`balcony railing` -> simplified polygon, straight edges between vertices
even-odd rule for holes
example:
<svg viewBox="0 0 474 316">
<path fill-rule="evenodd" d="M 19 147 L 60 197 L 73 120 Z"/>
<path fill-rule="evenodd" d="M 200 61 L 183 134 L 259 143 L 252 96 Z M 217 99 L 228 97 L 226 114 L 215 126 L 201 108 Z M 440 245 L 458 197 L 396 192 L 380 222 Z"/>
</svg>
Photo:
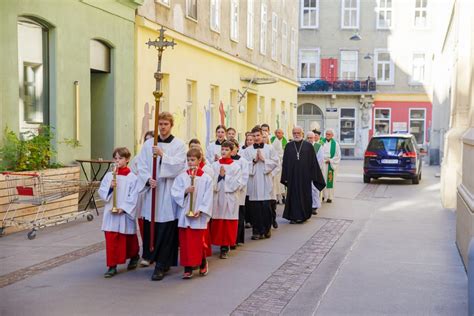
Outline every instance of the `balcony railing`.
<svg viewBox="0 0 474 316">
<path fill-rule="evenodd" d="M 335 78 L 331 79 L 325 78 L 319 78 L 315 80 L 309 81 L 300 81 L 300 87 L 298 88 L 298 92 L 365 92 L 376 92 L 376 82 L 375 78 L 367 77 L 368 78 L 345 79 Z"/>
</svg>

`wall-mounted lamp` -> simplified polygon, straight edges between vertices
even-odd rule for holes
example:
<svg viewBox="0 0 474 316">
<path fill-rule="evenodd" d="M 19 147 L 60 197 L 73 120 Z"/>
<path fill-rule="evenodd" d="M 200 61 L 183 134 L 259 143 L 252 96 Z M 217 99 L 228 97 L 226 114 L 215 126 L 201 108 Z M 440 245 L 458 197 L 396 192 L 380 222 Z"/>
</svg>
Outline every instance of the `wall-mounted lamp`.
<svg viewBox="0 0 474 316">
<path fill-rule="evenodd" d="M 366 60 L 371 60 L 373 58 L 373 54 L 371 53 L 367 53 L 363 58 Z"/>
<path fill-rule="evenodd" d="M 355 32 L 350 38 L 350 40 L 356 41 L 360 41 L 362 39 L 358 32 Z"/>
</svg>

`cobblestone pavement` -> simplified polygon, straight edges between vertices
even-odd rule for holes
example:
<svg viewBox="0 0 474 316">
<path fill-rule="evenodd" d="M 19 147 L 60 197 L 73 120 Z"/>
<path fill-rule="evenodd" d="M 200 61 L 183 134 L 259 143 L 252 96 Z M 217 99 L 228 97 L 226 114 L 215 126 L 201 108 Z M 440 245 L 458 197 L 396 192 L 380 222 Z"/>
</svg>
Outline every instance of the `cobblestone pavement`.
<svg viewBox="0 0 474 316">
<path fill-rule="evenodd" d="M 87 256 L 105 249 L 105 242 L 99 242 L 94 244 L 62 255 L 25 268 L 14 271 L 5 275 L 0 276 L 0 288 L 7 286 L 22 280 L 40 273 L 71 262 L 81 258 Z"/>
<path fill-rule="evenodd" d="M 232 315 L 246 315 L 279 314 L 290 301 L 312 272 L 317 268 L 319 264 L 337 241 L 343 234 L 352 222 L 351 220 L 337 219 L 328 219 L 326 223 L 299 249 L 285 262 L 264 282 L 246 299 L 233 311 Z"/>
</svg>

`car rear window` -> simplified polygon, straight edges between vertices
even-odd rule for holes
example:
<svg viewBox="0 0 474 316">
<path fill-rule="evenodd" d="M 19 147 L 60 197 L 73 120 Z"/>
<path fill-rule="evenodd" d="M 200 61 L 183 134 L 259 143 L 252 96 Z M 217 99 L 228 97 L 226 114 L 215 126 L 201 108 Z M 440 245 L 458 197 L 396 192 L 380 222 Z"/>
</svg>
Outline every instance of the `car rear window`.
<svg viewBox="0 0 474 316">
<path fill-rule="evenodd" d="M 367 149 L 369 151 L 375 152 L 384 150 L 386 152 L 414 152 L 415 150 L 412 142 L 409 138 L 387 137 L 379 137 L 375 138 L 372 138 Z"/>
</svg>

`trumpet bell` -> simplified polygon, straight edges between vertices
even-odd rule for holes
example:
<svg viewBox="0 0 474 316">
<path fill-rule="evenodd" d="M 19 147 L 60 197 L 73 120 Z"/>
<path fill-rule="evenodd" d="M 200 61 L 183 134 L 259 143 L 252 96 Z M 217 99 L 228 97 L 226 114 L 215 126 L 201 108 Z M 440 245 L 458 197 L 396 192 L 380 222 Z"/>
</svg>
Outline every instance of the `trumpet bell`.
<svg viewBox="0 0 474 316">
<path fill-rule="evenodd" d="M 195 213 L 191 210 L 187 212 L 186 215 L 188 217 L 194 217 L 195 215 Z"/>
</svg>

